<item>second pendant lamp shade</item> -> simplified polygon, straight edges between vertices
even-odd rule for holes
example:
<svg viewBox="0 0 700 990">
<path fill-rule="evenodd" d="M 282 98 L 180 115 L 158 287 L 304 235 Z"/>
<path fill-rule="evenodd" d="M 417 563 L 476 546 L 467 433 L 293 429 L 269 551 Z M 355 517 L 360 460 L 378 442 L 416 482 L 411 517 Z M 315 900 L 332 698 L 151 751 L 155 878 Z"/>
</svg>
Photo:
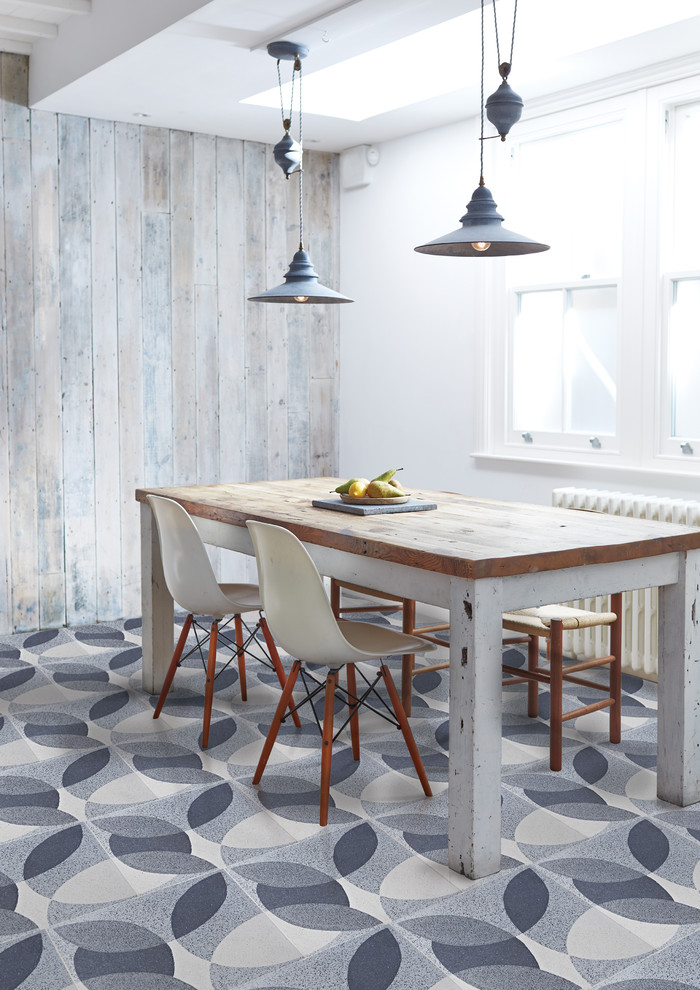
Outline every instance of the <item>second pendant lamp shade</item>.
<svg viewBox="0 0 700 990">
<path fill-rule="evenodd" d="M 416 252 L 434 255 L 458 257 L 504 256 L 534 253 L 548 250 L 549 245 L 537 242 L 507 229 L 502 226 L 503 218 L 498 212 L 490 190 L 481 184 L 474 192 L 465 214 L 460 220 L 462 227 L 415 248 Z"/>
</svg>

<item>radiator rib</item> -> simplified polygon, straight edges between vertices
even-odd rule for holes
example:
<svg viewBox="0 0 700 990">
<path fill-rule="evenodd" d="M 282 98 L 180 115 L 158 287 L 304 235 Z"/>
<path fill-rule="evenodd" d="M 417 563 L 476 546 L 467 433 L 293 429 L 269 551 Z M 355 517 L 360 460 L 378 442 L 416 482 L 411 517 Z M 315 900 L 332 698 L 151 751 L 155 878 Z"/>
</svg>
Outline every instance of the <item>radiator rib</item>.
<svg viewBox="0 0 700 990">
<path fill-rule="evenodd" d="M 552 506 L 588 509 L 626 517 L 641 518 L 700 526 L 700 501 L 673 499 L 655 496 L 571 487 L 555 488 L 552 493 Z M 628 592 L 623 595 L 623 667 L 626 672 L 656 680 L 658 673 L 657 635 L 658 631 L 658 590 L 654 588 Z M 591 658 L 607 651 L 607 629 L 595 628 L 565 633 L 564 652 L 575 659 Z M 574 606 L 594 610 L 609 610 L 609 597 L 574 601 Z"/>
</svg>

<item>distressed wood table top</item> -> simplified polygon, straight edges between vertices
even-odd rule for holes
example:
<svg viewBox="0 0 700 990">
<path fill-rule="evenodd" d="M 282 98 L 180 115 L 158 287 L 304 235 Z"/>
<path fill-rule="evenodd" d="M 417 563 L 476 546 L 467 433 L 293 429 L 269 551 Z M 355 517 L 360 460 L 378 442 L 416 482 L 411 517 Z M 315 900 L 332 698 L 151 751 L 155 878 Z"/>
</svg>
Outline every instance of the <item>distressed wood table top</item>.
<svg viewBox="0 0 700 990">
<path fill-rule="evenodd" d="M 302 541 L 449 575 L 473 579 L 504 576 L 649 557 L 700 548 L 700 528 L 583 511 L 472 497 L 459 494 L 413 489 L 411 495 L 438 503 L 438 510 L 368 516 L 353 516 L 312 506 L 311 499 L 324 497 L 345 479 L 323 478 L 139 489 L 135 498 L 143 502 L 147 494 L 159 494 L 175 499 L 192 515 L 243 527 L 248 518 L 279 524 L 295 533 Z"/>
</svg>

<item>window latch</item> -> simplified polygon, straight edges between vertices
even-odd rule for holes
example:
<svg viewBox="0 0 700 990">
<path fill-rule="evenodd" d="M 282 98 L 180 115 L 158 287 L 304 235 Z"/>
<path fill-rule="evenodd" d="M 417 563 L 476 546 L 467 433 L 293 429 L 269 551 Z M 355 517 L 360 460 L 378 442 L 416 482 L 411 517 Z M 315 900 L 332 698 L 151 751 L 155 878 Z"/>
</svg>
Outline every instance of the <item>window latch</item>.
<svg viewBox="0 0 700 990">
<path fill-rule="evenodd" d="M 600 449 L 602 446 L 601 442 L 597 436 L 593 436 L 589 438 L 589 442 L 591 446 L 596 449 Z"/>
<path fill-rule="evenodd" d="M 533 437 L 531 433 L 529 432 L 525 432 L 521 434 L 521 435 L 523 439 L 526 443 L 532 443 L 533 441 Z"/>
<path fill-rule="evenodd" d="M 681 451 L 685 454 L 691 455 L 694 453 L 692 445 L 688 442 L 685 442 L 680 445 Z"/>
</svg>

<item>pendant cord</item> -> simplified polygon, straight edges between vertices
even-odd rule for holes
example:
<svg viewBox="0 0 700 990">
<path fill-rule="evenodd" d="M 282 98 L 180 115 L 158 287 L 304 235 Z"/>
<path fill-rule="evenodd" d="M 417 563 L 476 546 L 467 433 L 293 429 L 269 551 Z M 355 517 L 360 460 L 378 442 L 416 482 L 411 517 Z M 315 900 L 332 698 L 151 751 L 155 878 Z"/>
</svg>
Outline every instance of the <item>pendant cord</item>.
<svg viewBox="0 0 700 990">
<path fill-rule="evenodd" d="M 513 22 L 511 40 L 511 45 L 507 76 L 512 66 L 517 10 L 518 0 L 515 0 L 514 5 Z M 498 29 L 496 6 L 496 0 L 492 0 L 494 16 L 495 33 L 496 43 L 497 59 L 500 73 L 501 62 Z"/>
<path fill-rule="evenodd" d="M 301 60 L 297 59 L 295 62 L 295 71 L 298 67 L 299 79 L 299 140 L 300 152 L 299 175 L 299 223 L 300 233 L 299 250 L 303 250 L 303 124 L 302 101 L 302 67 Z"/>
<path fill-rule="evenodd" d="M 480 97 L 480 177 L 479 187 L 483 187 L 485 184 L 483 173 L 484 151 L 484 76 L 485 56 L 484 33 L 484 0 L 481 0 L 481 74 Z M 494 11 L 495 9 L 495 0 L 494 1 Z"/>
<path fill-rule="evenodd" d="M 291 80 L 290 108 L 288 118 L 285 116 L 283 102 L 283 92 L 280 68 L 281 59 L 277 59 L 277 70 L 280 99 L 280 106 L 284 133 L 288 133 L 291 126 L 293 110 L 294 90 L 294 71 L 293 69 Z"/>
</svg>

